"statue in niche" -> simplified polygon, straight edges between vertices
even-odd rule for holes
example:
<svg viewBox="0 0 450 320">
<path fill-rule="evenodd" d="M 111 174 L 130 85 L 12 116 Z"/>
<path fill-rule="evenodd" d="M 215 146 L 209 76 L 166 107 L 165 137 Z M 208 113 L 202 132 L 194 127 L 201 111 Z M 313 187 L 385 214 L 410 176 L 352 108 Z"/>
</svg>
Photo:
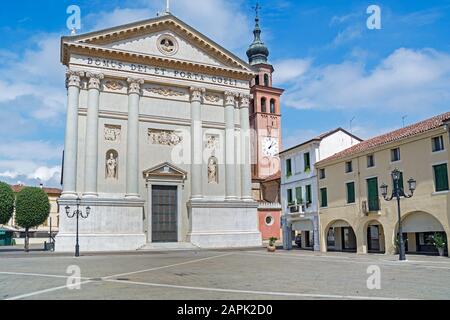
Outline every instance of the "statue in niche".
<svg viewBox="0 0 450 320">
<path fill-rule="evenodd" d="M 218 184 L 218 163 L 217 158 L 213 157 L 211 157 L 208 162 L 208 183 L 211 184 Z"/>
<path fill-rule="evenodd" d="M 107 152 L 106 165 L 106 178 L 109 179 L 118 179 L 118 155 L 116 151 L 112 150 L 111 150 Z"/>
</svg>

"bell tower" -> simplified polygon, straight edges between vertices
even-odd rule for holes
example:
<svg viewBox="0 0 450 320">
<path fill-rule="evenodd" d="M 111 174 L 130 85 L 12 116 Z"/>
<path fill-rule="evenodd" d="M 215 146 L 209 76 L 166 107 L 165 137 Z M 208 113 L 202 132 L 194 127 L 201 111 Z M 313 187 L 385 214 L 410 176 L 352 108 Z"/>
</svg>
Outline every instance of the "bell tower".
<svg viewBox="0 0 450 320">
<path fill-rule="evenodd" d="M 254 40 L 247 51 L 247 55 L 250 63 L 257 75 L 250 83 L 251 91 L 253 98 L 251 102 L 250 115 L 250 122 L 253 134 L 252 139 L 252 176 L 254 184 L 261 183 L 268 178 L 276 175 L 280 173 L 281 166 L 278 154 L 281 150 L 282 145 L 281 128 L 281 116 L 280 99 L 284 89 L 274 88 L 272 84 L 272 77 L 274 70 L 273 66 L 268 62 L 269 52 L 267 47 L 261 39 L 261 33 L 259 13 L 260 7 L 257 3 L 256 8 L 255 28 L 253 32 L 254 36 Z"/>
</svg>

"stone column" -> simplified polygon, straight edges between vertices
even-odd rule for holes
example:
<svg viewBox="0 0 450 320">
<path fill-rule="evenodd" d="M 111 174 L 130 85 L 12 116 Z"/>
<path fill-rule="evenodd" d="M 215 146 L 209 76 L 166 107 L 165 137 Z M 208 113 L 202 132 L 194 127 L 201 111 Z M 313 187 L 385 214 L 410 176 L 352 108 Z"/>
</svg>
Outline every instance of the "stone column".
<svg viewBox="0 0 450 320">
<path fill-rule="evenodd" d="M 85 166 L 85 180 L 84 197 L 97 197 L 98 159 L 98 140 L 99 106 L 99 101 L 101 80 L 105 78 L 103 74 L 94 74 L 89 72 L 85 74 L 89 80 L 88 87 L 88 109 L 87 114 L 86 137 L 85 139 L 86 143 Z"/>
<path fill-rule="evenodd" d="M 250 124 L 249 113 L 250 95 L 242 94 L 240 97 L 240 110 L 241 132 L 241 180 L 242 200 L 247 201 L 253 201 L 252 192 L 251 160 L 251 141 Z"/>
<path fill-rule="evenodd" d="M 141 93 L 141 86 L 145 81 L 141 79 L 135 79 L 129 78 L 128 81 L 129 85 L 128 92 L 128 114 L 127 137 L 127 157 L 126 161 L 127 165 L 126 170 L 126 198 L 133 198 L 138 199 L 140 198 L 139 189 L 139 108 Z"/>
<path fill-rule="evenodd" d="M 63 170 L 64 174 L 63 181 L 63 189 L 62 198 L 76 198 L 77 196 L 76 188 L 77 174 L 78 139 L 78 118 L 79 98 L 81 81 L 81 77 L 84 76 L 84 72 L 68 70 L 66 74 L 67 79 L 66 84 L 68 92 L 67 117 L 66 118 L 65 146 L 64 159 L 64 166 Z"/>
<path fill-rule="evenodd" d="M 203 95 L 206 89 L 202 88 L 190 87 L 191 99 L 191 200 L 199 200 L 203 198 L 203 137 L 202 114 L 201 110 Z"/>
<path fill-rule="evenodd" d="M 226 200 L 237 200 L 236 187 L 235 176 L 236 172 L 235 149 L 235 118 L 234 114 L 235 104 L 235 100 L 236 94 L 231 92 L 225 92 L 225 113 L 226 131 L 225 148 L 226 156 L 225 154 L 226 172 Z"/>
</svg>

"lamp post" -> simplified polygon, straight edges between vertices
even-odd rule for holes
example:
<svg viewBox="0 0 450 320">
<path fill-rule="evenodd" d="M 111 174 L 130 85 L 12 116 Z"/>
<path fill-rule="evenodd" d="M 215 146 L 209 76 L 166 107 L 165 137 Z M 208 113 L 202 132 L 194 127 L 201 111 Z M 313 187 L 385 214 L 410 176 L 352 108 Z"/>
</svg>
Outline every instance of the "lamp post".
<svg viewBox="0 0 450 320">
<path fill-rule="evenodd" d="M 406 194 L 402 187 L 400 186 L 401 172 L 396 168 L 391 174 L 393 182 L 393 188 L 392 195 L 388 198 L 388 187 L 385 183 L 380 187 L 384 198 L 387 201 L 397 200 L 398 216 L 398 227 L 400 247 L 399 250 L 400 261 L 406 261 L 405 247 L 404 243 L 402 226 L 401 217 L 401 198 L 412 198 L 416 189 L 416 181 L 412 177 L 408 182 L 410 194 Z"/>
<path fill-rule="evenodd" d="M 80 254 L 79 249 L 79 218 L 87 219 L 89 216 L 91 210 L 90 206 L 86 207 L 86 213 L 84 214 L 80 209 L 81 198 L 80 200 L 79 196 L 76 200 L 76 210 L 71 213 L 70 210 L 71 208 L 68 206 L 65 207 L 66 213 L 68 217 L 68 218 L 72 219 L 72 218 L 76 217 L 76 240 L 75 253 L 75 257 L 79 257 Z"/>
</svg>

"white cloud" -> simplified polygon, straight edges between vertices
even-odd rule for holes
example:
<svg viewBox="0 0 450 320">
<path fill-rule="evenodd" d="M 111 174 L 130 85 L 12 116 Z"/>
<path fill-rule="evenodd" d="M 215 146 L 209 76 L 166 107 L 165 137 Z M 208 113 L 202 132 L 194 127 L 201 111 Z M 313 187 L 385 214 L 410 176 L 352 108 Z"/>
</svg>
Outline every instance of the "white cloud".
<svg viewBox="0 0 450 320">
<path fill-rule="evenodd" d="M 301 109 L 369 109 L 383 111 L 408 109 L 412 112 L 441 107 L 449 104 L 450 96 L 450 55 L 430 49 L 416 50 L 401 48 L 394 52 L 371 70 L 367 70 L 364 63 L 347 60 L 339 64 L 312 67 L 292 85 L 290 85 L 284 100 L 286 105 Z"/>
<path fill-rule="evenodd" d="M 273 63 L 275 68 L 274 77 L 274 83 L 287 83 L 293 81 L 298 80 L 299 77 L 303 76 L 311 64 L 311 61 L 307 59 L 288 59 Z"/>
<path fill-rule="evenodd" d="M 43 182 L 47 182 L 56 178 L 60 176 L 61 172 L 61 167 L 59 166 L 55 166 L 57 167 L 50 167 L 52 168 L 46 167 L 40 167 L 36 169 L 33 173 L 27 175 L 28 179 L 34 179 L 39 180 Z"/>
</svg>

